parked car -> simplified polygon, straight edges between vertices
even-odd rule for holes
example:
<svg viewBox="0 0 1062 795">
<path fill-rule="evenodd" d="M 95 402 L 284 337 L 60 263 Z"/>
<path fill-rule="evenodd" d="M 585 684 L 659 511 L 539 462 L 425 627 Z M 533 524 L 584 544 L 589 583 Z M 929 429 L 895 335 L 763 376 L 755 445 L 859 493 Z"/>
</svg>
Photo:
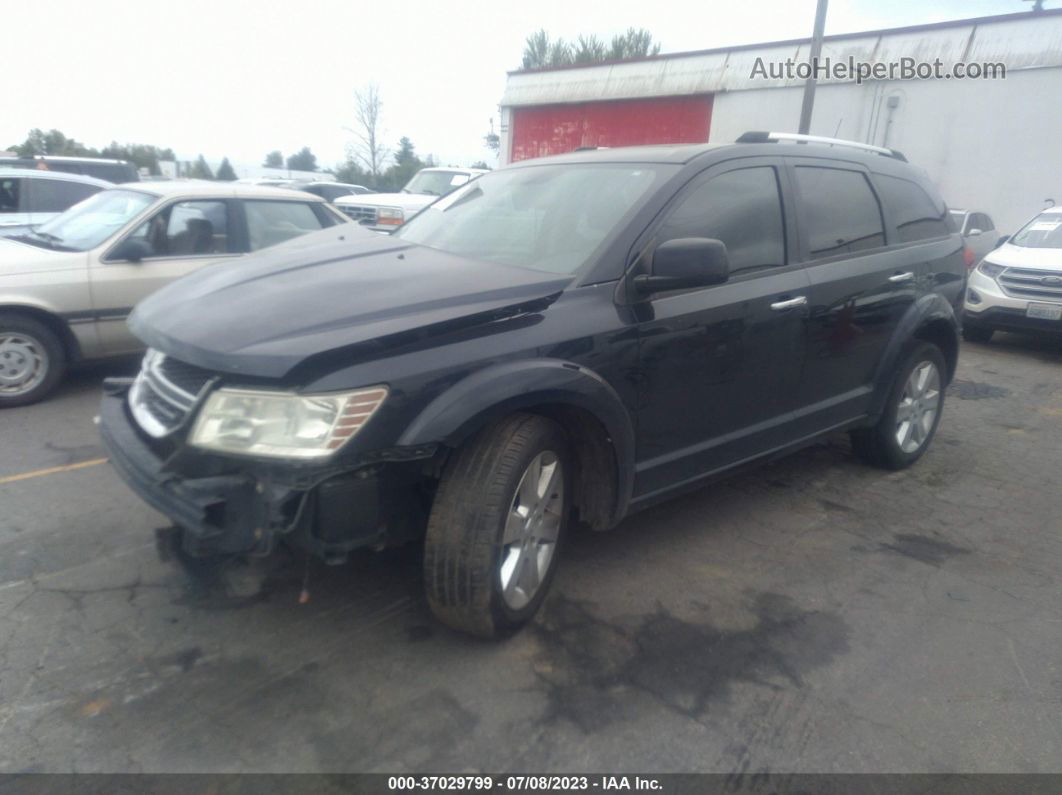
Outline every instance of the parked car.
<svg viewBox="0 0 1062 795">
<path fill-rule="evenodd" d="M 221 263 L 319 229 L 349 221 L 319 197 L 287 190 L 205 182 L 142 182 L 112 187 L 100 192 L 25 234 L 0 239 L 0 408 L 25 404 L 41 399 L 59 383 L 68 363 L 134 352 L 143 349 L 124 322 L 133 305 L 158 288 L 211 262 Z"/>
<path fill-rule="evenodd" d="M 30 227 L 41 224 L 84 199 L 112 186 L 108 181 L 60 172 L 13 168 L 0 170 L 0 235 L 9 235 L 24 232 Z"/>
<path fill-rule="evenodd" d="M 313 182 L 297 182 L 289 186 L 295 189 L 305 191 L 321 197 L 331 202 L 343 197 L 372 194 L 372 190 L 364 186 L 344 183 L 319 181 Z"/>
<path fill-rule="evenodd" d="M 480 175 L 489 172 L 480 169 L 440 168 L 423 168 L 397 193 L 378 193 L 367 197 L 355 196 L 337 198 L 332 202 L 355 221 L 376 231 L 389 233 L 435 200 L 450 193 Z"/>
<path fill-rule="evenodd" d="M 964 303 L 963 334 L 968 341 L 989 342 L 995 330 L 1022 331 L 1062 331 L 1062 207 L 1052 207 L 1036 215 L 1020 230 L 987 255 L 970 275 Z"/>
<path fill-rule="evenodd" d="M 14 157 L 0 157 L 0 167 L 23 168 L 83 175 L 105 180 L 113 184 L 140 181 L 140 176 L 136 166 L 127 161 L 113 159 L 99 158 L 40 155 L 28 158 Z"/>
<path fill-rule="evenodd" d="M 972 253 L 975 263 L 979 261 L 997 246 L 1000 236 L 988 213 L 958 209 L 951 209 L 951 215 L 963 238 L 964 243 Z"/>
<path fill-rule="evenodd" d="M 486 636 L 503 636 L 529 621 L 544 597 L 572 519 L 604 531 L 631 513 L 742 465 L 797 449 L 826 433 L 849 430 L 858 456 L 894 470 L 918 461 L 933 439 L 957 360 L 961 301 L 966 275 L 962 243 L 933 185 L 895 152 L 862 144 L 785 146 L 776 135 L 757 134 L 731 145 L 679 145 L 580 152 L 521 163 L 484 175 L 433 204 L 394 234 L 252 257 L 239 269 L 208 269 L 168 286 L 137 306 L 129 323 L 149 349 L 138 377 L 105 382 L 100 428 L 112 462 L 131 487 L 174 522 L 181 556 L 222 567 L 239 555 L 267 556 L 280 543 L 294 544 L 335 563 L 354 550 L 423 539 L 425 588 L 434 613 L 451 627 Z"/>
</svg>

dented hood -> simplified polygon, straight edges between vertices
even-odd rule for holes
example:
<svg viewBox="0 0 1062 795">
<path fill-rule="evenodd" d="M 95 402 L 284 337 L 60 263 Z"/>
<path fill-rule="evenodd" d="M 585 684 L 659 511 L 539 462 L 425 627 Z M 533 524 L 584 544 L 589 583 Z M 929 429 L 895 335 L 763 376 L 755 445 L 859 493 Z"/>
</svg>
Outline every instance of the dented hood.
<svg viewBox="0 0 1062 795">
<path fill-rule="evenodd" d="M 560 293 L 573 278 L 464 258 L 348 227 L 337 227 L 243 259 L 213 264 L 167 286 L 139 304 L 128 321 L 135 334 L 149 346 L 188 363 L 221 372 L 278 379 L 312 357 L 340 354 L 348 349 L 352 358 L 372 341 L 373 356 L 385 355 L 389 340 L 408 340 L 410 332 L 440 333 L 488 322 L 502 314 L 540 306 Z"/>
</svg>

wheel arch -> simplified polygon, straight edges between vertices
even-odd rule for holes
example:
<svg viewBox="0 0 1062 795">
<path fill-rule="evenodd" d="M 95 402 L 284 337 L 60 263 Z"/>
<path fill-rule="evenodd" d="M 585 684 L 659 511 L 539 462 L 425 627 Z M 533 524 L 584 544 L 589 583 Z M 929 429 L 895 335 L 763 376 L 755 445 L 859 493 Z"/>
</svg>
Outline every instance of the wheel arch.
<svg viewBox="0 0 1062 795">
<path fill-rule="evenodd" d="M 468 376 L 434 399 L 410 424 L 397 442 L 401 446 L 418 446 L 435 443 L 456 449 L 480 429 L 519 411 L 548 417 L 562 426 L 570 437 L 575 455 L 575 505 L 581 519 L 595 529 L 608 529 L 626 514 L 633 485 L 634 433 L 629 413 L 615 390 L 595 372 L 571 362 L 549 359 L 534 359 L 495 365 Z"/>
<path fill-rule="evenodd" d="M 76 361 L 82 358 L 82 350 L 76 336 L 65 321 L 53 311 L 34 305 L 7 303 L 0 302 L 0 315 L 7 314 L 19 315 L 36 320 L 44 325 L 53 332 L 63 345 L 68 361 Z"/>
<path fill-rule="evenodd" d="M 946 366 L 945 381 L 949 384 L 955 375 L 958 360 L 960 325 L 952 305 L 939 294 L 933 293 L 918 300 L 910 307 L 897 326 L 876 371 L 874 382 L 875 386 L 871 415 L 877 417 L 882 413 L 896 367 L 915 342 L 928 342 L 939 348 L 944 356 Z"/>
</svg>

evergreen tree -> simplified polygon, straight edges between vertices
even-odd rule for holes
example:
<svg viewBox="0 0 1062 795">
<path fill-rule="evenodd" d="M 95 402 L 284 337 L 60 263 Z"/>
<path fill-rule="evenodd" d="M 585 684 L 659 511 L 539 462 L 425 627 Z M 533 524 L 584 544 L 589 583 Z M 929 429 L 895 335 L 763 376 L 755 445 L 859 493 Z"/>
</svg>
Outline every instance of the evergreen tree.
<svg viewBox="0 0 1062 795">
<path fill-rule="evenodd" d="M 217 172 L 216 179 L 222 181 L 234 181 L 237 179 L 237 175 L 226 156 L 221 163 Z"/>
</svg>

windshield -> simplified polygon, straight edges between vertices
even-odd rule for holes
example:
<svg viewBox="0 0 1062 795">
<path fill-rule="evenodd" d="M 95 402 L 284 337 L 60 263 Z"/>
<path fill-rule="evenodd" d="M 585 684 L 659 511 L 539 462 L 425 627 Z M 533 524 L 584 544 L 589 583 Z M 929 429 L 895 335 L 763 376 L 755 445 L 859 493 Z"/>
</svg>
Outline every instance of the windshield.
<svg viewBox="0 0 1062 795">
<path fill-rule="evenodd" d="M 36 228 L 26 240 L 33 243 L 66 250 L 85 251 L 97 246 L 157 200 L 155 196 L 137 191 L 114 189 L 102 191 L 72 207 L 56 217 Z"/>
<path fill-rule="evenodd" d="M 573 273 L 582 266 L 646 193 L 657 177 L 658 169 L 644 165 L 580 164 L 517 168 L 484 175 L 457 192 L 425 209 L 393 234 L 406 240 L 447 252 L 499 263 L 558 273 Z"/>
<path fill-rule="evenodd" d="M 1019 246 L 1033 248 L 1062 248 L 1062 212 L 1053 212 L 1039 214 L 1028 224 L 1010 239 L 1010 243 Z"/>
<path fill-rule="evenodd" d="M 402 192 L 417 194 L 426 194 L 438 196 L 445 196 L 457 188 L 465 184 L 470 180 L 470 176 L 466 173 L 451 171 L 420 171 L 403 187 Z"/>
</svg>

